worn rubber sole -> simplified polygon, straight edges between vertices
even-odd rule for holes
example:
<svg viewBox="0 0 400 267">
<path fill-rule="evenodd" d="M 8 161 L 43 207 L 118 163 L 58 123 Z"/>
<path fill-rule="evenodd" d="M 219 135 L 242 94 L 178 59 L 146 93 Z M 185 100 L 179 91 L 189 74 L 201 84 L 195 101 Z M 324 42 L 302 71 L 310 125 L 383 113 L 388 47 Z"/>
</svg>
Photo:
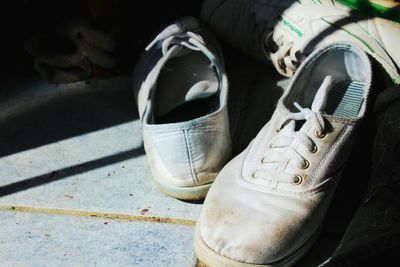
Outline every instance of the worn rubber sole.
<svg viewBox="0 0 400 267">
<path fill-rule="evenodd" d="M 281 260 L 277 262 L 266 264 L 253 264 L 241 262 L 228 258 L 218 254 L 207 245 L 203 240 L 200 233 L 198 222 L 196 225 L 194 241 L 194 250 L 196 255 L 200 262 L 204 264 L 208 267 L 288 267 L 292 266 L 306 254 L 315 242 L 319 234 L 319 230 L 302 246 L 296 251 L 292 254 Z"/>
<path fill-rule="evenodd" d="M 212 183 L 207 184 L 198 186 L 188 187 L 179 187 L 164 183 L 159 180 L 155 179 L 155 181 L 157 185 L 160 189 L 163 192 L 168 195 L 181 200 L 204 200 L 210 188 Z"/>
</svg>

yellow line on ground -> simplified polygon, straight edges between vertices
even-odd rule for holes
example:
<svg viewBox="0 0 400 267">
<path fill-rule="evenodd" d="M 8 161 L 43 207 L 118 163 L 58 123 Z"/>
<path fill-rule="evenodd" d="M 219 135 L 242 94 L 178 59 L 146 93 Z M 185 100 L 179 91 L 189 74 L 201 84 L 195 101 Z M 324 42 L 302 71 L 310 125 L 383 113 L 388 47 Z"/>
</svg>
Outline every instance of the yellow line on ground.
<svg viewBox="0 0 400 267">
<path fill-rule="evenodd" d="M 187 219 L 181 219 L 164 217 L 148 216 L 133 215 L 114 213 L 106 213 L 89 211 L 73 210 L 53 208 L 45 208 L 24 206 L 12 205 L 0 205 L 0 211 L 6 211 L 29 212 L 33 213 L 54 214 L 77 216 L 94 218 L 109 219 L 123 220 L 132 221 L 141 221 L 158 222 L 175 224 L 186 225 L 194 225 L 196 221 Z"/>
</svg>

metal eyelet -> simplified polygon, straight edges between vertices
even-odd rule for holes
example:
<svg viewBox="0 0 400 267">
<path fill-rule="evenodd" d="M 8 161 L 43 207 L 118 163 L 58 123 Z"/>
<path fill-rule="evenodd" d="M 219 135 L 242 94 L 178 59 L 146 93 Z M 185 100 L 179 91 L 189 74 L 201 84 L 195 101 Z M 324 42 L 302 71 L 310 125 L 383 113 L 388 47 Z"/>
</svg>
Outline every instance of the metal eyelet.
<svg viewBox="0 0 400 267">
<path fill-rule="evenodd" d="M 316 129 L 315 132 L 314 131 L 316 137 L 320 139 L 324 138 L 326 135 L 326 133 L 325 132 L 319 133 L 318 132 Z"/>
<path fill-rule="evenodd" d="M 251 178 L 255 179 L 256 177 L 255 172 L 253 172 L 252 171 Z"/>
<path fill-rule="evenodd" d="M 272 143 L 269 144 L 269 149 L 273 149 L 274 147 L 273 148 Z"/>
<path fill-rule="evenodd" d="M 311 153 L 316 153 L 318 150 L 318 148 L 315 144 L 310 151 L 309 149 L 310 154 Z"/>
<path fill-rule="evenodd" d="M 294 180 L 293 184 L 298 185 L 302 183 L 303 179 L 303 178 L 300 174 L 296 174 L 294 178 Z"/>
<path fill-rule="evenodd" d="M 310 165 L 309 161 L 308 160 L 304 160 L 303 162 L 304 163 L 298 166 L 300 169 L 307 169 Z"/>
</svg>

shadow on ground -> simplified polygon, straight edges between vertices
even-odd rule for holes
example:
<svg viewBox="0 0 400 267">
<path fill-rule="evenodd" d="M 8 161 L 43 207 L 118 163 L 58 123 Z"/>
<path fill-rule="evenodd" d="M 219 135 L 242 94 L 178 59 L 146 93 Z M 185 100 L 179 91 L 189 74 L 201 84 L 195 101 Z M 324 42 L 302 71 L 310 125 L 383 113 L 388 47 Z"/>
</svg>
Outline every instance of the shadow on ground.
<svg viewBox="0 0 400 267">
<path fill-rule="evenodd" d="M 2 85 L 4 89 L 0 91 L 0 130 L 0 139 L 3 143 L 0 147 L 0 157 L 52 143 L 76 136 L 138 119 L 138 114 L 131 87 L 131 82 L 129 78 L 116 78 L 105 81 L 91 80 L 68 85 L 49 85 L 35 78 L 26 79 L 13 81 L 10 85 Z"/>
</svg>

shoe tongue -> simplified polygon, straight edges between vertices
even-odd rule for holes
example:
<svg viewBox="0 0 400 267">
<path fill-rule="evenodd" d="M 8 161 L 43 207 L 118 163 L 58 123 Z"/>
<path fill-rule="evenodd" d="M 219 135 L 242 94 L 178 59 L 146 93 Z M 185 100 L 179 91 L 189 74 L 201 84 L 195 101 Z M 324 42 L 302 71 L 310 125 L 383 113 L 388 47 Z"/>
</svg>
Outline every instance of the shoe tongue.
<svg viewBox="0 0 400 267">
<path fill-rule="evenodd" d="M 328 94 L 333 82 L 333 77 L 331 76 L 326 76 L 323 81 L 319 88 L 314 96 L 313 103 L 312 101 L 311 107 L 311 111 L 315 112 L 322 113 L 324 112 L 326 107 Z M 309 111 L 308 107 L 304 108 L 300 106 L 297 102 L 294 102 L 294 104 L 299 110 L 300 111 L 306 112 L 305 115 L 306 116 L 305 120 L 293 120 L 289 122 L 288 123 L 284 128 L 288 131 L 302 131 L 303 127 L 304 126 L 307 119 L 307 110 Z"/>
<path fill-rule="evenodd" d="M 172 99 L 164 101 L 157 101 L 157 114 L 161 116 L 165 115 L 172 110 L 177 107 L 187 102 L 199 99 L 206 98 L 218 92 L 219 86 L 218 81 L 209 81 L 203 80 L 205 81 L 200 81 L 194 84 L 186 91 L 183 90 L 178 92 L 180 94 L 175 95 L 173 101 Z"/>
<path fill-rule="evenodd" d="M 332 86 L 333 81 L 333 77 L 331 76 L 326 76 L 323 81 L 316 93 L 314 97 L 314 99 L 311 106 L 311 110 L 315 112 L 323 112 L 325 109 L 327 101 L 328 93 L 330 89 Z"/>
<path fill-rule="evenodd" d="M 208 97 L 214 94 L 218 91 L 218 82 L 214 81 L 200 81 L 192 86 L 188 91 L 185 96 L 185 102 Z"/>
</svg>

